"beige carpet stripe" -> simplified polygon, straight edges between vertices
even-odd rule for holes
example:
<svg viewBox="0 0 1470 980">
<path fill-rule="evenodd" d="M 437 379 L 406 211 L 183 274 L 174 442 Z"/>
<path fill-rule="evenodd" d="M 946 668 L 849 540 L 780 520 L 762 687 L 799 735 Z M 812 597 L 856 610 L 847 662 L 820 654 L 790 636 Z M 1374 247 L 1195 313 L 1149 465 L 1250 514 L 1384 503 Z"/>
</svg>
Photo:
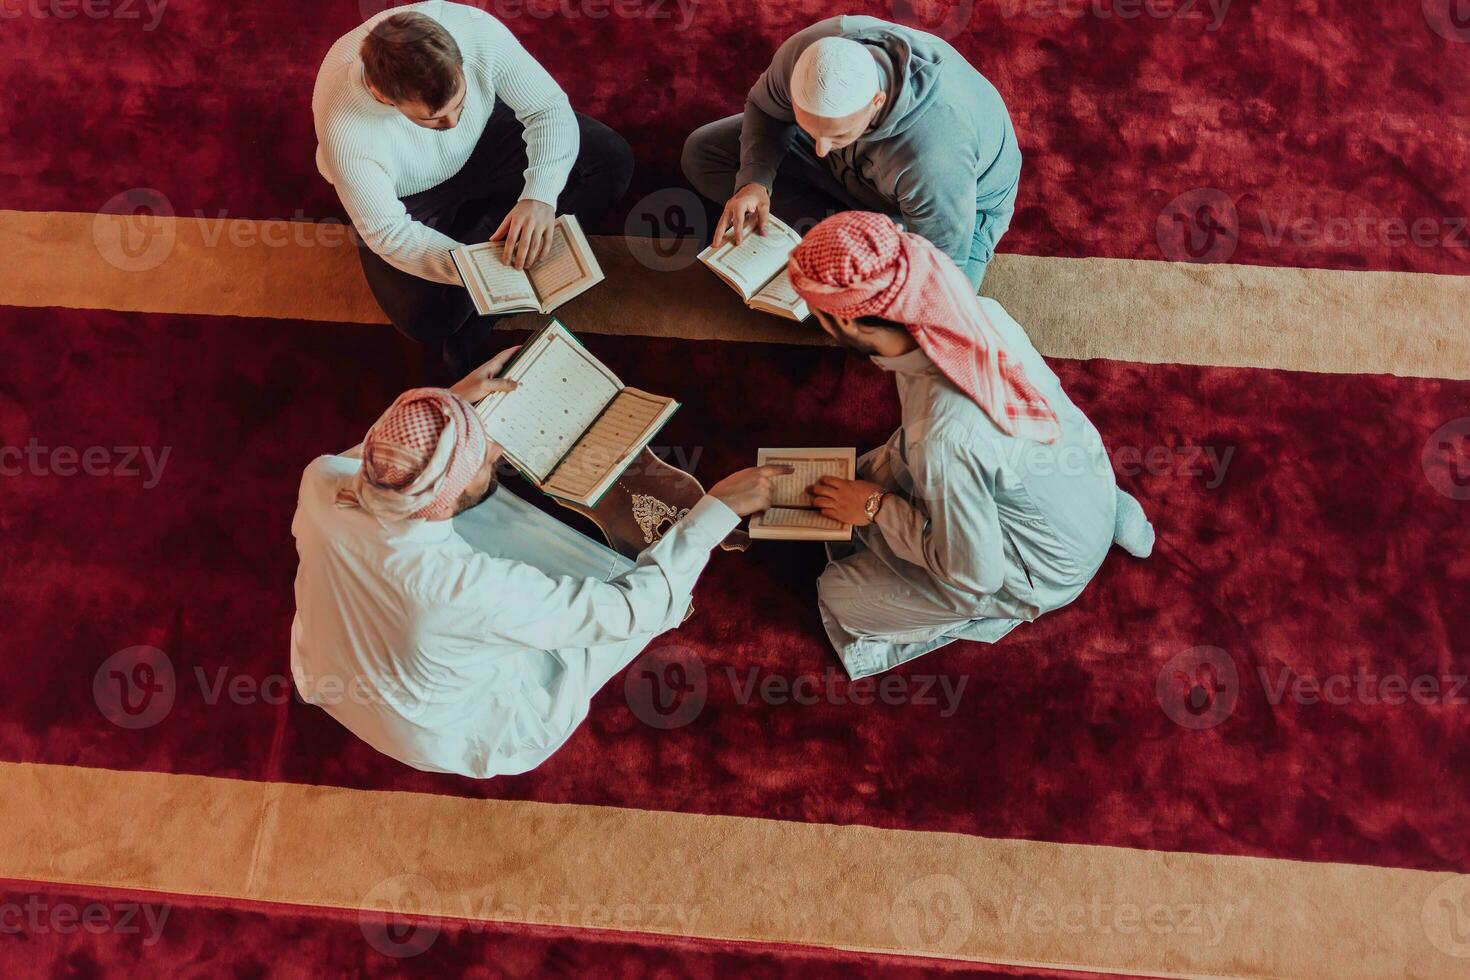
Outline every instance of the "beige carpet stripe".
<svg viewBox="0 0 1470 980">
<path fill-rule="evenodd" d="M 1064 259 L 1004 254 L 995 261 L 985 288 L 1028 328 L 1041 351 L 1054 356 L 1470 379 L 1470 277 L 1103 259 Z M 0 248 L 7 257 L 6 274 L 0 278 L 0 304 L 378 323 L 384 320 L 364 282 L 352 247 L 340 225 L 237 219 L 131 217 L 77 213 L 0 211 Z M 735 295 L 697 264 L 662 272 L 670 264 L 647 239 L 602 238 L 595 241 L 609 280 L 558 312 L 577 331 L 686 338 L 801 343 L 821 342 L 816 330 L 746 310 Z"/>
<path fill-rule="evenodd" d="M 1467 964 L 1438 950 L 1420 920 L 1432 891 L 1457 875 L 1367 867 L 978 838 L 961 835 L 575 805 L 553 805 L 5 762 L 0 765 L 0 877 L 341 908 L 377 908 L 482 921 L 617 929 L 722 940 L 776 942 L 1156 976 L 1402 978 L 1449 976 Z"/>
</svg>

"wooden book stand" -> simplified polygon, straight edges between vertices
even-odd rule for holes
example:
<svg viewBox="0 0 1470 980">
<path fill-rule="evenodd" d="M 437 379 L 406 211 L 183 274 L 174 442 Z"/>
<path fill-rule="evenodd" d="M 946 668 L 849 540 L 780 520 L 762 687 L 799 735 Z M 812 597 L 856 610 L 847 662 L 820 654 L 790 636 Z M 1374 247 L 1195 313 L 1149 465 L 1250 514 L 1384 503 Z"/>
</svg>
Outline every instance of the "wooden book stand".
<svg viewBox="0 0 1470 980">
<path fill-rule="evenodd" d="M 614 549 L 630 559 L 636 559 L 641 552 L 655 543 L 705 495 L 705 489 L 692 475 L 662 460 L 645 447 L 595 506 L 589 507 L 557 498 L 558 503 L 583 515 L 597 525 Z M 729 551 L 745 551 L 751 540 L 744 530 L 736 529 L 721 542 L 721 549 Z"/>
</svg>

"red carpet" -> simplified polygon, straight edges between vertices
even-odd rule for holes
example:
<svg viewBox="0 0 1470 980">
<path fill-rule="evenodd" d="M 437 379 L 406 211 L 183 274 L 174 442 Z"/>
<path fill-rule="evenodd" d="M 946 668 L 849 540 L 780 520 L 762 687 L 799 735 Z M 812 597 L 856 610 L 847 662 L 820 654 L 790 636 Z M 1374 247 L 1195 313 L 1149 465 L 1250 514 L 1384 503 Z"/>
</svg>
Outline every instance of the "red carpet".
<svg viewBox="0 0 1470 980">
<path fill-rule="evenodd" d="M 1075 15 L 1100 5 L 1019 0 L 858 3 L 844 10 L 889 17 L 954 8 L 965 28 L 952 40 L 998 87 L 1010 105 L 1026 160 L 1018 212 L 1003 249 L 1030 254 L 1162 258 L 1155 230 L 1161 209 L 1187 190 L 1216 188 L 1237 208 L 1239 248 L 1212 261 L 1457 273 L 1470 271 L 1463 175 L 1469 171 L 1470 47 L 1433 32 L 1422 8 L 1446 7 L 1438 0 L 1375 5 L 1235 3 L 1212 31 L 1208 3 L 1144 4 L 1141 9 L 1187 9 L 1186 17 L 1119 16 Z M 0 160 L 0 207 L 92 211 L 130 187 L 156 187 L 180 214 L 255 218 L 340 215 L 332 189 L 316 174 L 309 98 L 316 70 L 328 45 L 386 0 L 328 5 L 306 16 L 285 0 L 236 5 L 173 0 L 155 27 L 141 2 L 138 18 L 7 17 L 0 80 L 6 92 L 46 92 L 46 98 L 7 98 L 0 114 L 5 131 L 25 134 L 25 151 Z M 739 110 L 750 82 L 785 36 L 838 9 L 829 4 L 697 4 L 686 29 L 674 3 L 618 5 L 644 16 L 567 19 L 552 0 L 490 5 L 558 79 L 576 106 L 628 135 L 640 164 L 629 206 L 653 190 L 683 185 L 676 168 L 681 141 L 697 124 Z M 1216 221 L 1235 225 L 1217 198 Z M 0 0 L 0 10 L 20 8 L 19 0 Z"/>
<path fill-rule="evenodd" d="M 579 802 L 1154 848 L 1470 871 L 1459 816 L 1470 802 L 1464 783 L 1427 776 L 1463 769 L 1468 716 L 1449 699 L 1468 659 L 1453 639 L 1470 628 L 1463 505 L 1434 491 L 1420 465 L 1429 433 L 1464 411 L 1470 383 L 1103 362 L 1058 362 L 1064 381 L 1125 466 L 1124 446 L 1155 452 L 1156 473 L 1124 478 L 1154 515 L 1161 541 L 1156 559 L 1140 564 L 1115 553 L 1080 601 L 989 648 L 961 643 L 908 666 L 902 694 L 857 706 L 814 617 L 812 581 L 822 562 L 818 550 L 772 545 L 718 558 L 697 592 L 697 617 L 665 645 L 704 664 L 707 701 L 689 724 L 666 731 L 640 722 L 619 683 L 599 694 L 587 725 L 540 771 L 483 783 L 417 773 L 375 754 L 314 708 L 268 705 L 282 696 L 294 560 L 288 528 L 299 467 L 316 452 L 345 449 L 406 380 L 399 347 L 385 331 L 252 322 L 249 348 L 221 342 L 228 320 L 7 309 L 0 322 L 44 371 L 7 363 L 0 444 L 171 447 L 162 480 L 16 477 L 5 502 L 11 647 L 37 653 L 0 695 L 0 758 L 560 802 Z M 686 403 L 662 438 L 708 479 L 749 462 L 757 446 L 790 443 L 875 444 L 896 422 L 892 388 L 878 372 L 833 350 L 591 337 L 588 344 L 618 372 Z M 109 654 L 143 643 L 166 651 L 178 675 L 173 711 L 153 728 L 127 732 L 106 722 L 93 705 L 92 675 Z M 1182 733 L 1161 708 L 1155 684 L 1169 658 L 1202 644 L 1225 649 L 1239 673 L 1238 703 L 1219 727 Z M 1347 704 L 1308 704 L 1274 693 L 1285 679 L 1391 675 L 1440 678 L 1443 704 L 1419 710 L 1353 695 Z M 751 686 L 832 676 L 833 695 L 803 706 Z M 1230 455 L 1220 482 L 1190 446 Z"/>
<path fill-rule="evenodd" d="M 0 760 L 964 833 L 983 836 L 1468 872 L 1470 555 L 1463 476 L 1431 434 L 1470 413 L 1470 382 L 1099 361 L 1054 363 L 1159 528 L 1159 551 L 1145 564 L 1114 554 L 1079 602 L 988 647 L 959 643 L 866 686 L 845 682 L 812 609 L 818 549 L 769 545 L 715 559 L 696 596 L 696 618 L 596 698 L 587 725 L 540 771 L 481 783 L 417 773 L 372 752 L 316 710 L 291 702 L 285 672 L 295 559 L 288 530 L 297 478 L 311 456 L 349 447 L 396 393 L 421 381 L 418 356 L 382 327 L 0 307 L 0 447 L 29 452 L 0 497 L 6 559 L 0 571 L 11 670 L 0 690 Z M 1470 269 L 1464 174 L 1470 173 L 1470 45 L 1441 0 L 1384 5 L 1231 3 L 1219 24 L 1205 2 L 1188 18 L 1128 17 L 1124 5 L 999 1 L 889 0 L 848 9 L 893 18 L 917 7 L 963 26 L 951 39 L 1007 97 L 1027 162 L 1006 252 L 1464 274 Z M 66 6 L 0 0 L 0 120 L 14 145 L 0 160 L 0 209 L 94 211 L 131 188 L 156 188 L 178 216 L 307 219 L 341 214 L 333 191 L 315 172 L 309 89 L 326 46 L 386 0 L 312 7 L 171 0 L 156 19 L 145 3 L 103 5 L 106 16 L 49 14 Z M 441 920 L 431 949 L 406 964 L 377 952 L 354 913 L 55 886 L 41 880 L 0 890 L 0 973 L 8 977 L 389 975 L 757 976 L 951 973 L 994 978 L 1062 975 L 798 947 L 762 946 Z M 739 109 L 746 88 L 784 36 L 834 10 L 828 4 L 760 5 L 637 6 L 641 17 L 567 18 L 546 0 L 493 7 L 584 110 L 628 135 L 640 166 L 624 209 L 603 231 L 648 234 L 684 194 L 677 151 L 693 126 Z M 876 444 L 897 421 L 888 380 L 833 350 L 592 336 L 588 345 L 623 375 L 686 404 L 658 443 L 708 481 L 749 462 L 763 444 Z M 141 645 L 165 651 L 174 672 L 171 710 L 149 727 L 127 730 L 106 720 L 108 657 Z M 136 934 L 9 930 L 11 910 L 34 900 L 66 908 L 134 900 L 169 905 L 171 924 L 151 947 Z M 1218 226 L 1205 253 L 1182 250 L 1176 233 L 1192 220 Z M 1450 962 L 1425 945 L 1425 976 Z M 88 459 L 111 476 L 70 475 Z"/>
</svg>

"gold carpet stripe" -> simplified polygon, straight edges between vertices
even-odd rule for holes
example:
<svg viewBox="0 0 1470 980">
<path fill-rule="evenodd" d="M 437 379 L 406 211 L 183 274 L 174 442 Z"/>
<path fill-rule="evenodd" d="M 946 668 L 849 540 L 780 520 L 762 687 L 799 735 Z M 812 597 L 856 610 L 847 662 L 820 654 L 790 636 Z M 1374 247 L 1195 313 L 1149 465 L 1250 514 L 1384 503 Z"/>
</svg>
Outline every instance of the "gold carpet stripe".
<svg viewBox="0 0 1470 980">
<path fill-rule="evenodd" d="M 985 287 L 1027 328 L 1044 354 L 1067 357 L 1470 379 L 1470 277 L 1225 265 L 1199 265 L 1140 260 L 1050 258 L 1003 254 L 994 263 Z M 342 225 L 238 219 L 132 217 L 78 213 L 0 211 L 0 247 L 8 265 L 0 281 L 0 304 L 369 323 L 383 323 Z M 670 272 L 653 268 L 669 264 L 647 239 L 602 238 L 594 240 L 609 280 L 558 312 L 577 331 L 686 338 L 801 343 L 821 342 L 819 332 L 745 309 L 736 296 L 696 263 Z"/>
<path fill-rule="evenodd" d="M 1369 867 L 979 838 L 960 835 L 574 805 L 553 805 L 5 762 L 0 765 L 0 877 L 350 909 L 372 908 L 473 920 L 621 930 L 732 941 L 776 942 L 1156 976 L 1402 978 L 1449 976 L 1467 965 L 1437 948 L 1421 920 L 1436 888 L 1459 879 L 1455 875 Z"/>
</svg>

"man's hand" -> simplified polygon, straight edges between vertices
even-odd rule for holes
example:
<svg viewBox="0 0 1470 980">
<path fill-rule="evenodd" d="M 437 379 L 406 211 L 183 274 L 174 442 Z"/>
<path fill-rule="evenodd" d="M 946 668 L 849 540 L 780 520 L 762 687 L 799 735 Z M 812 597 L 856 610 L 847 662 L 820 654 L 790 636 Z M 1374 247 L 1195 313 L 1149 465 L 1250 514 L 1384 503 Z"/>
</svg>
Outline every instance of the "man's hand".
<svg viewBox="0 0 1470 980">
<path fill-rule="evenodd" d="M 516 381 L 497 378 L 508 362 L 520 349 L 520 344 L 502 351 L 489 361 L 474 370 L 450 389 L 455 394 L 474 404 L 491 394 L 499 392 L 514 391 L 518 386 Z"/>
<path fill-rule="evenodd" d="M 763 235 L 768 231 L 770 212 L 770 198 L 768 190 L 761 184 L 753 182 L 739 189 L 727 203 L 717 223 L 712 245 L 717 248 L 732 237 L 737 245 L 744 241 L 749 218 L 754 215 L 756 233 Z"/>
<path fill-rule="evenodd" d="M 709 494 L 720 500 L 739 516 L 743 518 L 768 509 L 771 505 L 772 478 L 792 473 L 794 468 L 784 465 L 767 465 L 742 470 L 730 475 L 710 488 Z"/>
<path fill-rule="evenodd" d="M 815 503 L 824 516 L 856 526 L 864 526 L 871 523 L 865 509 L 866 502 L 873 493 L 886 491 L 885 487 L 878 484 L 860 480 L 848 480 L 830 476 L 822 476 L 812 488 Z"/>
<path fill-rule="evenodd" d="M 518 270 L 525 269 L 550 253 L 555 215 L 553 207 L 543 202 L 530 199 L 522 199 L 510 211 L 489 240 L 493 242 L 504 240 L 504 257 L 506 262 Z"/>
</svg>

